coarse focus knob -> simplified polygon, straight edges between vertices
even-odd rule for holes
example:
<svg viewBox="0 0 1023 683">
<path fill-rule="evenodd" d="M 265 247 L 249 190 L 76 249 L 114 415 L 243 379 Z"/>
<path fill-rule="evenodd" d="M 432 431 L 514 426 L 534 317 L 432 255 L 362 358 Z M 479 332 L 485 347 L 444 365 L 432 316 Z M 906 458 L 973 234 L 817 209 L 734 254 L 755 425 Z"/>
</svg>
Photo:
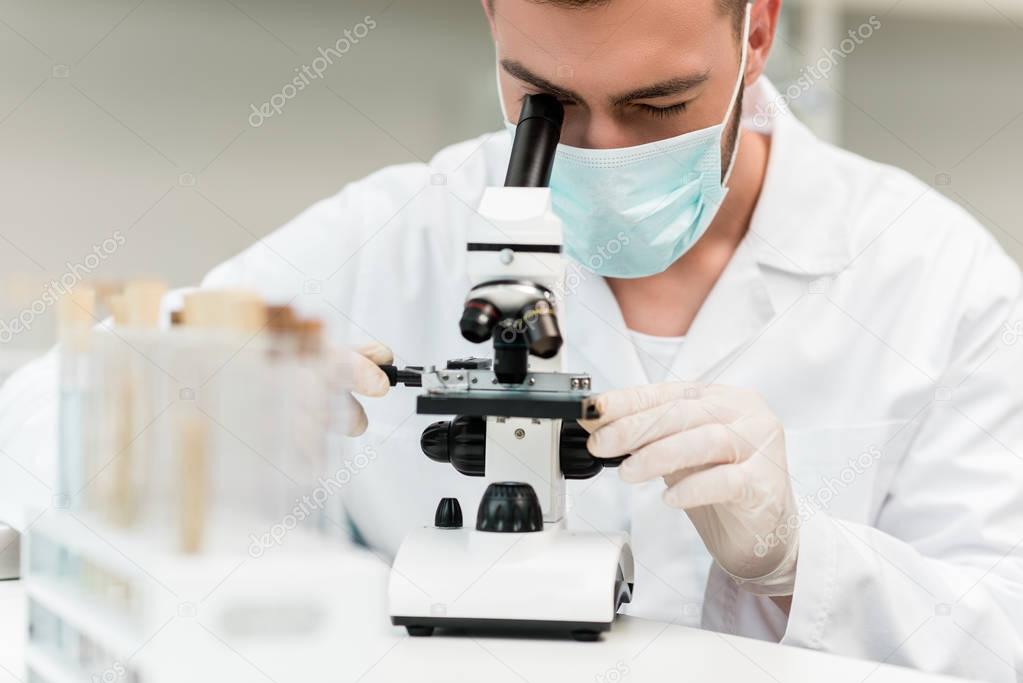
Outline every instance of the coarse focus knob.
<svg viewBox="0 0 1023 683">
<path fill-rule="evenodd" d="M 463 523 L 462 511 L 458 499 L 449 497 L 440 500 L 436 510 L 434 523 L 437 528 L 453 529 L 462 527 Z"/>
<path fill-rule="evenodd" d="M 612 458 L 598 458 L 589 453 L 587 443 L 590 435 L 577 421 L 564 421 L 560 434 L 560 464 L 562 472 L 566 479 L 573 480 L 580 480 L 592 478 L 607 468 L 617 468 L 629 455 Z"/>
<path fill-rule="evenodd" d="M 475 416 L 459 416 L 453 420 L 436 422 L 427 427 L 422 434 L 421 445 L 424 452 L 430 459 L 440 463 L 449 463 L 460 473 L 467 476 L 481 477 L 485 475 L 486 418 Z M 607 468 L 617 468 L 627 456 L 612 458 L 597 458 L 590 454 L 586 445 L 590 434 L 574 420 L 564 420 L 560 434 L 560 468 L 566 479 L 579 480 L 592 478 Z"/>
<path fill-rule="evenodd" d="M 496 482 L 489 485 L 482 498 L 478 510 L 476 527 L 477 531 L 504 533 L 538 532 L 543 530 L 543 515 L 539 500 L 533 488 L 528 484 L 516 482 Z"/>
<path fill-rule="evenodd" d="M 486 424 L 484 419 L 462 416 L 450 421 L 439 421 L 428 426 L 423 432 L 421 438 L 421 448 L 430 459 L 442 463 L 449 463 L 460 473 L 467 476 L 483 477 L 485 472 L 485 444 Z"/>
</svg>

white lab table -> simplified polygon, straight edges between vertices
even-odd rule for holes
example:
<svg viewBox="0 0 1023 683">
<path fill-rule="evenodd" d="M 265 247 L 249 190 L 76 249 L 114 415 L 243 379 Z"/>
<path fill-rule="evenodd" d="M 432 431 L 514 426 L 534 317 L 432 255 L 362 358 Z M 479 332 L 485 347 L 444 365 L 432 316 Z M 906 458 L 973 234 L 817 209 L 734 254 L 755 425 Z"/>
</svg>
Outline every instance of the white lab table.
<svg viewBox="0 0 1023 683">
<path fill-rule="evenodd" d="M 23 591 L 19 581 L 0 581 L 0 683 L 21 683 L 24 677 L 23 662 L 23 654 L 25 646 L 25 608 Z"/>
<path fill-rule="evenodd" d="M 361 681 L 473 681 L 535 683 L 550 681 L 585 681 L 589 683 L 623 683 L 627 681 L 718 681 L 789 683 L 804 681 L 899 683 L 948 681 L 907 669 L 856 660 L 634 618 L 624 618 L 598 643 L 580 643 L 570 640 L 535 640 L 526 638 L 435 635 L 429 638 L 408 638 L 402 628 L 372 639 L 385 642 L 367 643 L 364 651 L 374 651 L 368 665 L 361 663 Z M 24 675 L 24 592 L 19 581 L 0 581 L 0 683 L 22 683 Z M 253 671 L 253 680 L 268 680 Z M 336 667 L 346 667 L 339 656 Z M 322 680 L 332 679 L 328 671 Z"/>
</svg>

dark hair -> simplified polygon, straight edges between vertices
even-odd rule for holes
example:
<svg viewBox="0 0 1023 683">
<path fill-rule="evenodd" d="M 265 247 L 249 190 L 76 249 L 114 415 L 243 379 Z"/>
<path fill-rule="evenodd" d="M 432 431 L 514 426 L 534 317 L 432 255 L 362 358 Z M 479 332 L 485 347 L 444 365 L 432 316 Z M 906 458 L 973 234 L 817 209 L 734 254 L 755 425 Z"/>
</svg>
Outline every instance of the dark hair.
<svg viewBox="0 0 1023 683">
<path fill-rule="evenodd" d="M 731 14 L 733 19 L 733 26 L 736 36 L 740 34 L 743 28 L 746 5 L 752 0 L 715 0 L 721 12 Z M 548 4 L 573 9 L 583 9 L 608 5 L 613 0 L 530 0 L 539 4 Z M 486 0 L 492 12 L 495 0 Z"/>
</svg>

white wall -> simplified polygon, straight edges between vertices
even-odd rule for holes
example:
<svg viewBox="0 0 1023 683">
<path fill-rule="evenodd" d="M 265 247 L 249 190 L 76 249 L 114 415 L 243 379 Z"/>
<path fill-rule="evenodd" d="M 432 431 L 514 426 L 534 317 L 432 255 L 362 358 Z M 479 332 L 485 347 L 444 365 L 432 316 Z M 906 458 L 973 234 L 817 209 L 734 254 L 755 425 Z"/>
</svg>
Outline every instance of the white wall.
<svg viewBox="0 0 1023 683">
<path fill-rule="evenodd" d="M 1014 17 L 995 10 L 988 5 L 971 20 L 936 21 L 909 17 L 886 17 L 882 29 L 849 59 L 844 96 L 839 105 L 842 135 L 847 145 L 864 155 L 903 167 L 938 188 L 981 220 L 1017 259 L 1023 262 L 1023 61 L 1023 16 L 1017 7 Z M 850 17 L 849 22 L 857 25 L 862 19 Z"/>
<path fill-rule="evenodd" d="M 45 279 L 58 277 L 119 230 L 126 242 L 96 268 L 99 278 L 159 273 L 178 285 L 194 282 L 211 267 L 351 180 L 387 164 L 428 159 L 439 146 L 500 127 L 493 86 L 492 51 L 484 19 L 476 0 L 144 0 L 0 0 L 0 253 L 0 318 L 7 319 L 40 294 Z M 816 87 L 843 93 L 802 99 L 800 107 L 826 106 L 813 117 L 836 121 L 838 134 L 853 150 L 905 167 L 931 182 L 938 173 L 951 173 L 952 185 L 940 189 L 963 196 L 1017 256 L 1023 257 L 1018 210 L 1023 157 L 1023 95 L 1018 75 L 1023 69 L 1023 29 L 1007 20 L 933 22 L 899 14 L 883 17 L 883 28 L 846 60 L 846 76 Z M 264 103 L 306 65 L 369 15 L 378 25 L 313 84 L 257 129 L 249 125 L 250 105 Z M 53 338 L 49 311 L 1 349 L 38 348 Z M 799 53 L 781 44 L 773 71 L 785 81 L 811 53 Z M 799 14 L 792 14 L 787 38 L 798 45 Z M 838 22 L 854 28 L 864 18 L 845 14 Z"/>
<path fill-rule="evenodd" d="M 118 229 L 127 239 L 96 271 L 102 277 L 160 273 L 176 285 L 196 282 L 209 268 L 286 221 L 309 204 L 383 165 L 427 159 L 441 146 L 501 126 L 492 83 L 492 50 L 482 13 L 471 0 L 386 1 L 290 0 L 145 0 L 1 0 L 0 9 L 0 189 L 0 277 L 4 278 L 5 318 L 39 295 L 45 277 L 60 277 L 69 261 L 77 264 Z M 295 69 L 307 64 L 370 15 L 378 26 L 325 72 L 325 77 L 287 102 L 282 114 L 253 129 L 250 105 L 264 103 L 295 76 Z M 47 314 L 5 347 L 36 347 L 52 339 L 52 315 Z"/>
<path fill-rule="evenodd" d="M 812 90 L 792 102 L 792 107 L 824 137 L 865 156 L 904 168 L 966 208 L 991 231 L 1017 260 L 1023 263 L 1023 222 L 1019 217 L 1023 202 L 1019 189 L 1023 176 L 1023 44 L 1023 4 L 1014 0 L 790 0 L 770 68 L 780 89 L 796 81 L 807 65 L 815 65 L 827 49 L 853 47 L 830 76 L 815 81 Z M 849 30 L 857 31 L 865 26 L 868 39 L 842 44 Z"/>
</svg>

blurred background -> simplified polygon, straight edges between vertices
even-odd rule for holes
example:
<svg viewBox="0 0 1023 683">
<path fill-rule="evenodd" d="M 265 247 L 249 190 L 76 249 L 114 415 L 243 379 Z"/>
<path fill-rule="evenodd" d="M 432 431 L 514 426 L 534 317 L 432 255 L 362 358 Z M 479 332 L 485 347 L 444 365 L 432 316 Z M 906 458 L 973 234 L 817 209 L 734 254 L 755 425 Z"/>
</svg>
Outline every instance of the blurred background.
<svg viewBox="0 0 1023 683">
<path fill-rule="evenodd" d="M 0 0 L 0 375 L 52 343 L 54 308 L 46 303 L 52 280 L 160 274 L 176 286 L 196 283 L 206 271 L 350 181 L 388 164 L 427 160 L 441 147 L 500 127 L 489 32 L 478 0 Z M 1023 227 L 1020 220 L 1023 161 L 1023 1 L 1017 0 L 786 0 L 784 24 L 768 71 L 797 114 L 822 136 L 864 155 L 904 168 L 957 201 L 983 222 L 1016 258 L 1023 260 Z M 301 92 L 283 90 L 299 71 L 357 26 L 352 47 Z M 279 113 L 264 117 L 260 105 L 287 94 Z M 831 63 L 826 76 L 807 74 L 822 58 Z"/>
</svg>

